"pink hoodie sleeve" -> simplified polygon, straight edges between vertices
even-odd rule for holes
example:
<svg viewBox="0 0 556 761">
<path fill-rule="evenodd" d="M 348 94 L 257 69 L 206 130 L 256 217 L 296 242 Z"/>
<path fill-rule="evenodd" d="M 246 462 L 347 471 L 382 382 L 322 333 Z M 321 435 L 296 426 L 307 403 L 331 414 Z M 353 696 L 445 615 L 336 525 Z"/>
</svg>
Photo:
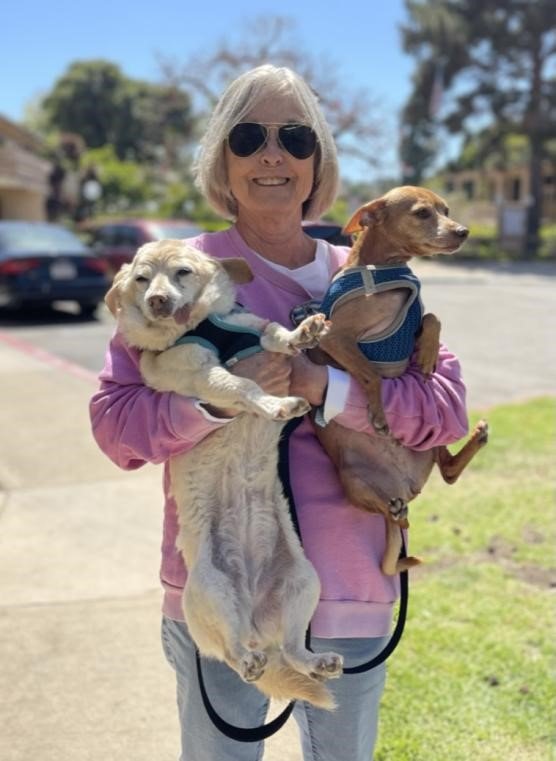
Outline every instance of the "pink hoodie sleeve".
<svg viewBox="0 0 556 761">
<path fill-rule="evenodd" d="M 416 450 L 426 450 L 438 445 L 453 443 L 467 434 L 468 426 L 465 398 L 466 394 L 458 360 L 445 346 L 441 346 L 436 369 L 430 380 L 425 380 L 414 359 L 402 377 L 382 380 L 382 399 L 388 424 L 394 436 L 406 446 Z M 359 384 L 351 378 L 349 395 L 343 411 L 333 419 L 346 427 L 375 435 L 366 413 L 367 401 Z"/>
<path fill-rule="evenodd" d="M 115 464 L 124 469 L 136 469 L 148 462 L 157 464 L 166 461 L 169 457 L 188 450 L 210 433 L 226 423 L 208 420 L 195 406 L 195 400 L 173 393 L 161 393 L 154 391 L 143 384 L 138 365 L 139 352 L 128 347 L 117 333 L 109 344 L 104 367 L 99 376 L 101 385 L 90 401 L 90 414 L 93 434 L 100 448 Z"/>
</svg>

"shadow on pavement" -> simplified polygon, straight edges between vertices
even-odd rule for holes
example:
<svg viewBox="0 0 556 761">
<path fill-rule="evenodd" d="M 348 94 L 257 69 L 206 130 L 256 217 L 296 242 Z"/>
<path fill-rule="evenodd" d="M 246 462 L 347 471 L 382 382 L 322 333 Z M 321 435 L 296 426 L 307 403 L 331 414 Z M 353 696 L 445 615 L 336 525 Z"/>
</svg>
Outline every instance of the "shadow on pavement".
<svg viewBox="0 0 556 761">
<path fill-rule="evenodd" d="M 5 307 L 0 307 L 0 327 L 23 327 L 47 325 L 68 325 L 88 323 L 99 321 L 98 310 L 92 315 L 79 313 L 79 308 L 68 302 L 60 302 L 53 306 L 29 306 L 22 309 L 13 309 Z"/>
</svg>

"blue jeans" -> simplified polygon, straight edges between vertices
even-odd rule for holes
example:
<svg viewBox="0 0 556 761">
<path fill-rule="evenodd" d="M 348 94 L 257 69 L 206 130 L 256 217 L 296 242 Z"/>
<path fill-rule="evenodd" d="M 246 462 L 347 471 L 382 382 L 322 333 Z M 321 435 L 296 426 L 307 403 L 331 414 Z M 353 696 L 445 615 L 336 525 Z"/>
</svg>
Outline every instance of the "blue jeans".
<svg viewBox="0 0 556 761">
<path fill-rule="evenodd" d="M 328 683 L 339 707 L 333 712 L 318 709 L 306 703 L 296 703 L 293 714 L 300 728 L 304 761 L 372 761 L 377 732 L 378 710 L 385 680 L 385 663 L 364 674 L 345 675 Z M 181 731 L 182 751 L 180 761 L 260 761 L 263 756 L 263 742 L 243 743 L 228 738 L 215 727 L 206 713 L 200 694 L 195 663 L 195 647 L 184 623 L 162 618 L 162 641 L 165 654 L 177 677 L 177 698 Z M 254 687 L 243 682 L 236 673 L 223 663 L 214 660 L 202 659 L 203 675 L 208 695 L 215 709 L 227 722 L 239 726 L 258 726 L 264 723 L 269 701 Z M 312 637 L 311 646 L 315 652 L 332 650 L 344 655 L 344 666 L 354 666 L 371 659 L 384 647 L 388 638 L 326 639 Z"/>
</svg>

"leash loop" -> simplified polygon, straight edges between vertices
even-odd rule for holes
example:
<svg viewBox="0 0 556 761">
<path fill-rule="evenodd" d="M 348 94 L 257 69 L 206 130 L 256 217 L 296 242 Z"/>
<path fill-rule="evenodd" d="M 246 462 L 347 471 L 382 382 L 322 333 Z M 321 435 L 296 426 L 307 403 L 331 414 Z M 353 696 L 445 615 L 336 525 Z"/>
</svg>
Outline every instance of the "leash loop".
<svg viewBox="0 0 556 761">
<path fill-rule="evenodd" d="M 222 718 L 216 711 L 210 701 L 206 689 L 202 673 L 201 660 L 198 650 L 196 648 L 196 662 L 197 672 L 200 690 L 204 706 L 211 720 L 218 730 L 231 739 L 241 742 L 258 742 L 267 739 L 281 729 L 292 713 L 296 701 L 290 702 L 282 712 L 270 722 L 256 727 L 239 727 L 229 723 Z"/>
</svg>

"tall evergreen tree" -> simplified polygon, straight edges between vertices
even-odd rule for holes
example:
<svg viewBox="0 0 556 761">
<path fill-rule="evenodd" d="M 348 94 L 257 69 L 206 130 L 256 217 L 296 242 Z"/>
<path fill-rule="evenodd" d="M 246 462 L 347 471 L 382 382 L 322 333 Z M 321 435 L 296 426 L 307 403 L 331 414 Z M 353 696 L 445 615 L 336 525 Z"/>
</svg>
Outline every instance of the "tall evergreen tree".
<svg viewBox="0 0 556 761">
<path fill-rule="evenodd" d="M 410 22 L 401 29 L 404 49 L 416 58 L 413 91 L 404 110 L 406 142 L 401 148 L 405 156 L 418 156 L 421 172 L 430 163 L 432 146 L 419 140 L 421 134 L 435 133 L 440 125 L 452 133 L 467 134 L 476 131 L 478 118 L 487 123 L 502 137 L 511 133 L 520 133 L 526 136 L 528 144 L 531 202 L 528 208 L 526 256 L 534 256 L 537 252 L 542 208 L 542 185 L 541 166 L 548 139 L 554 136 L 554 118 L 556 110 L 556 16 L 554 0 L 405 0 Z M 439 116 L 434 107 L 435 93 L 440 81 L 446 103 Z"/>
</svg>

